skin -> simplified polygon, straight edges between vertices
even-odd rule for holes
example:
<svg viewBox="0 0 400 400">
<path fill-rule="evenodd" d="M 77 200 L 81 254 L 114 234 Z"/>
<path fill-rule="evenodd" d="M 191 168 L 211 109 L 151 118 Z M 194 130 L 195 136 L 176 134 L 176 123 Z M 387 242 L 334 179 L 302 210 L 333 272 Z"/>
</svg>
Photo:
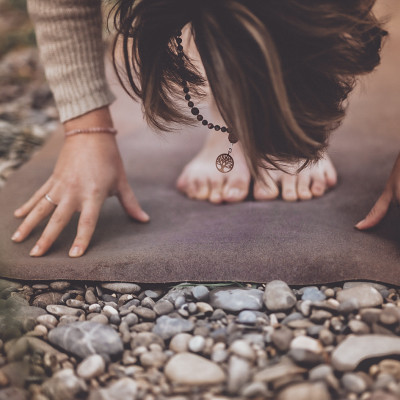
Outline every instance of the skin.
<svg viewBox="0 0 400 400">
<path fill-rule="evenodd" d="M 85 253 L 93 234 L 102 205 L 107 197 L 117 196 L 123 208 L 129 216 L 141 222 L 149 222 L 149 217 L 141 208 L 128 182 L 114 135 L 104 133 L 88 134 L 83 133 L 66 137 L 53 172 L 49 178 L 36 192 L 30 199 L 14 212 L 16 218 L 25 218 L 11 239 L 18 243 L 22 242 L 43 219 L 52 214 L 43 232 L 30 253 L 31 256 L 41 256 L 45 254 L 70 220 L 75 212 L 80 212 L 77 234 L 69 252 L 69 256 L 78 257 Z M 64 124 L 65 131 L 79 128 L 83 129 L 95 126 L 104 127 L 112 127 L 112 122 L 108 107 L 91 112 Z M 57 206 L 52 204 L 44 198 L 46 193 L 56 202 Z"/>
</svg>

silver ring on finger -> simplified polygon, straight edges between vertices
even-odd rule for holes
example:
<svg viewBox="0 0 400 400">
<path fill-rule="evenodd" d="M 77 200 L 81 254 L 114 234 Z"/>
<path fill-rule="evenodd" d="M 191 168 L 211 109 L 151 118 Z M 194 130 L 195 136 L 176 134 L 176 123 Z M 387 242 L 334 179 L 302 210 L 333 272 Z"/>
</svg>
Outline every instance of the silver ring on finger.
<svg viewBox="0 0 400 400">
<path fill-rule="evenodd" d="M 48 195 L 50 194 L 47 194 L 44 196 L 47 201 L 56 206 L 57 206 L 57 203 L 52 200 L 52 198 Z"/>
</svg>

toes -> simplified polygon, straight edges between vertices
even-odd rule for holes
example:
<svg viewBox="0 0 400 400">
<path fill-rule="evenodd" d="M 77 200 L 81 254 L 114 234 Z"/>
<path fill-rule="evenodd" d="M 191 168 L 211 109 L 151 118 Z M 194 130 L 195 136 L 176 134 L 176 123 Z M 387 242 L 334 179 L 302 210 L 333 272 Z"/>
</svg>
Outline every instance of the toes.
<svg viewBox="0 0 400 400">
<path fill-rule="evenodd" d="M 279 189 L 276 183 L 267 172 L 262 172 L 265 182 L 258 180 L 254 183 L 254 189 L 253 193 L 256 200 L 271 200 L 276 199 L 279 195 Z"/>
<path fill-rule="evenodd" d="M 223 200 L 227 201 L 228 202 L 234 202 L 243 201 L 246 197 L 248 193 L 249 182 L 244 182 L 246 181 L 235 179 L 237 180 L 228 181 L 225 185 L 223 191 Z"/>
<path fill-rule="evenodd" d="M 332 163 L 330 161 L 326 166 L 325 175 L 326 179 L 326 183 L 329 188 L 334 187 L 337 183 L 337 173 Z"/>
<path fill-rule="evenodd" d="M 199 181 L 197 185 L 197 192 L 195 198 L 199 200 L 206 200 L 209 198 L 210 192 L 209 185 L 207 180 L 203 180 L 205 181 Z"/>
<path fill-rule="evenodd" d="M 310 175 L 307 173 L 303 174 L 301 172 L 298 176 L 297 190 L 298 196 L 300 200 L 309 200 L 313 197 L 312 193 L 310 189 L 311 179 Z"/>
<path fill-rule="evenodd" d="M 222 192 L 224 183 L 222 179 L 216 179 L 211 181 L 211 189 L 209 199 L 210 202 L 218 204 L 222 202 L 223 200 Z"/>
<path fill-rule="evenodd" d="M 296 187 L 297 180 L 297 176 L 293 175 L 285 174 L 282 178 L 282 196 L 283 200 L 288 201 L 295 201 L 298 199 Z"/>
<path fill-rule="evenodd" d="M 325 192 L 326 188 L 326 181 L 323 175 L 322 174 L 318 174 L 318 175 L 313 176 L 313 181 L 311 187 L 311 192 L 313 196 L 318 197 L 322 196 Z"/>
</svg>

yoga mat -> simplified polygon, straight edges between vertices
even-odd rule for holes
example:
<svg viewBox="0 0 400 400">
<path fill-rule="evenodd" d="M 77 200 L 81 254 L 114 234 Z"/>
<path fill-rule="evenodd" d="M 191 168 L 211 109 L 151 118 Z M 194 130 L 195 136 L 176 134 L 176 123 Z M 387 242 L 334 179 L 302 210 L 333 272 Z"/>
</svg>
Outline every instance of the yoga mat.
<svg viewBox="0 0 400 400">
<path fill-rule="evenodd" d="M 128 218 L 115 198 L 108 199 L 103 207 L 96 231 L 86 255 L 77 259 L 69 258 L 67 254 L 76 230 L 77 213 L 45 257 L 31 258 L 28 254 L 45 226 L 44 221 L 23 244 L 15 244 L 9 239 L 20 222 L 12 214 L 50 175 L 63 139 L 61 132 L 55 132 L 43 149 L 13 175 L 0 194 L 0 273 L 2 277 L 29 280 L 51 280 L 60 279 L 94 281 L 125 281 L 157 283 L 187 281 L 241 281 L 264 282 L 276 279 L 300 285 L 358 279 L 379 281 L 400 285 L 400 212 L 394 206 L 379 227 L 368 232 L 359 232 L 352 226 L 366 215 L 382 191 L 400 148 L 400 20 L 397 12 L 389 25 L 391 36 L 384 49 L 382 64 L 375 73 L 363 79 L 351 98 L 349 112 L 344 124 L 333 135 L 329 153 L 338 169 L 339 185 L 322 198 L 304 202 L 288 203 L 282 201 L 258 202 L 249 199 L 242 203 L 218 205 L 188 199 L 175 189 L 175 181 L 185 164 L 196 154 L 207 132 L 201 126 L 159 136 L 143 124 L 139 105 L 129 99 L 113 83 L 113 90 L 118 93 L 118 99 L 112 107 L 116 124 L 120 131 L 118 138 L 130 182 L 143 207 L 152 218 L 149 224 L 140 224 Z"/>
</svg>

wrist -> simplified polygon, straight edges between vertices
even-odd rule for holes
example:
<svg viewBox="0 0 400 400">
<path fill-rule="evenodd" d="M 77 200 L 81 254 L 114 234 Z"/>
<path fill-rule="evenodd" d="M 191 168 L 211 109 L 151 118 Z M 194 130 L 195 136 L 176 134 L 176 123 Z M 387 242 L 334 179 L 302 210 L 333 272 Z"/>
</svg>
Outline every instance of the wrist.
<svg viewBox="0 0 400 400">
<path fill-rule="evenodd" d="M 95 128 L 106 128 L 108 129 L 113 128 L 113 123 L 111 115 L 108 107 L 101 107 L 103 108 L 96 109 L 89 112 L 76 118 L 67 121 L 63 123 L 64 131 L 67 132 L 78 130 L 82 130 Z"/>
</svg>

